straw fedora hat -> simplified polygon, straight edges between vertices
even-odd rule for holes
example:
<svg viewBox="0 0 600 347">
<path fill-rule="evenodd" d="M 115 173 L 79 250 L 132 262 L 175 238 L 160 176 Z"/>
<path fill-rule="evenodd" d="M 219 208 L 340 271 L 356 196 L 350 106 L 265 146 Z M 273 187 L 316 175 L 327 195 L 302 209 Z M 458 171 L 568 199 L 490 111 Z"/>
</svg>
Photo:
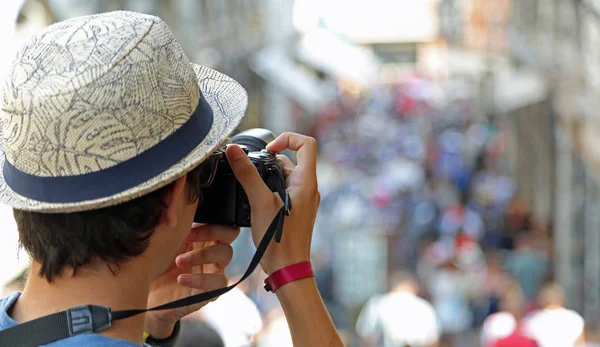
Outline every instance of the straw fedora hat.
<svg viewBox="0 0 600 347">
<path fill-rule="evenodd" d="M 229 77 L 208 68 L 191 63 L 165 23 L 157 17 L 138 13 L 119 11 L 71 19 L 51 25 L 27 41 L 17 55 L 1 88 L 0 145 L 0 203 L 19 209 L 43 212 L 71 212 L 102 208 L 136 198 L 168 184 L 197 166 L 225 141 L 240 122 L 247 107 L 247 94 L 241 86 Z"/>
</svg>

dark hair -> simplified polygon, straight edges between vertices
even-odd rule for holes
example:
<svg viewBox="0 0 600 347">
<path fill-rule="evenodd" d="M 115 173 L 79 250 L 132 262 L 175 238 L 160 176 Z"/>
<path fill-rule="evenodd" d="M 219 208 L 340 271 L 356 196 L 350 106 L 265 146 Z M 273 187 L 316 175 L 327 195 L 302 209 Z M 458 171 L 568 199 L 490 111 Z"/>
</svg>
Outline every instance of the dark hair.
<svg viewBox="0 0 600 347">
<path fill-rule="evenodd" d="M 541 305 L 545 308 L 552 305 L 557 306 L 563 306 L 565 303 L 565 293 L 561 286 L 556 283 L 547 283 L 541 288 L 539 295 L 539 300 Z"/>
<path fill-rule="evenodd" d="M 117 205 L 100 209 L 70 213 L 40 213 L 14 209 L 13 213 L 18 227 L 20 245 L 29 253 L 32 258 L 41 264 L 39 275 L 50 282 L 68 267 L 72 269 L 74 276 L 79 267 L 90 264 L 94 259 L 99 259 L 108 264 L 110 270 L 115 274 L 115 268 L 123 261 L 141 254 L 146 250 L 154 230 L 158 225 L 165 205 L 164 200 L 171 184 L 143 196 Z M 187 174 L 188 200 L 192 203 L 202 198 L 198 182 L 202 169 L 201 165 Z"/>
<path fill-rule="evenodd" d="M 406 285 L 417 286 L 418 282 L 415 276 L 411 273 L 407 271 L 403 270 L 396 270 L 391 273 L 388 282 L 388 286 L 391 291 L 396 287 L 400 285 Z"/>
</svg>

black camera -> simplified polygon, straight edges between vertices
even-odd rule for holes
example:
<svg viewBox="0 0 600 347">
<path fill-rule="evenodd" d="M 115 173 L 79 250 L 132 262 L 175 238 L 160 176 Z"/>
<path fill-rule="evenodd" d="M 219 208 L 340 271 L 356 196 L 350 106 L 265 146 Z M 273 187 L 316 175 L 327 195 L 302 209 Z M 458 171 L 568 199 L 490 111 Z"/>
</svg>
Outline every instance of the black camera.
<svg viewBox="0 0 600 347">
<path fill-rule="evenodd" d="M 212 155 L 213 163 L 207 163 L 207 169 L 212 175 L 210 184 L 202 190 L 202 201 L 195 214 L 194 222 L 201 223 L 251 227 L 251 209 L 246 193 L 234 175 L 225 155 L 226 145 Z M 268 143 L 275 139 L 275 135 L 267 129 L 254 128 L 243 132 L 232 137 L 230 143 L 239 145 L 245 152 L 256 168 L 266 185 L 274 192 L 280 187 L 285 187 L 282 171 L 283 164 L 276 154 L 265 149 Z"/>
</svg>

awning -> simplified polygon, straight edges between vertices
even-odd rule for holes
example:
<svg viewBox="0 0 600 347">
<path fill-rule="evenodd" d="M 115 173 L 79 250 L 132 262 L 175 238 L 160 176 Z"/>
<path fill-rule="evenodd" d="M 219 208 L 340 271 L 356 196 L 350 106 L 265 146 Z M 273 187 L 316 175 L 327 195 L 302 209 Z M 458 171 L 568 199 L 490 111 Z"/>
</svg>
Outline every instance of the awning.
<svg viewBox="0 0 600 347">
<path fill-rule="evenodd" d="M 362 87 L 369 87 L 376 79 L 379 68 L 379 64 L 373 52 L 369 49 L 353 44 L 326 30 L 322 29 L 314 29 L 308 33 L 301 39 L 297 49 L 298 59 L 304 63 L 339 79 L 350 81 Z"/>
<path fill-rule="evenodd" d="M 534 71 L 523 69 L 506 72 L 498 75 L 495 81 L 494 88 L 494 104 L 497 111 L 505 113 L 520 109 L 525 107 L 531 105 L 541 102 L 547 98 L 547 86 L 542 76 L 538 73 Z"/>
<path fill-rule="evenodd" d="M 335 99 L 335 93 L 333 89 L 325 83 L 318 80 L 312 73 L 301 66 L 297 65 L 293 60 L 282 51 L 276 48 L 269 48 L 256 53 L 250 60 L 250 68 L 266 80 L 274 84 L 310 113 L 317 113 L 330 102 Z"/>
</svg>

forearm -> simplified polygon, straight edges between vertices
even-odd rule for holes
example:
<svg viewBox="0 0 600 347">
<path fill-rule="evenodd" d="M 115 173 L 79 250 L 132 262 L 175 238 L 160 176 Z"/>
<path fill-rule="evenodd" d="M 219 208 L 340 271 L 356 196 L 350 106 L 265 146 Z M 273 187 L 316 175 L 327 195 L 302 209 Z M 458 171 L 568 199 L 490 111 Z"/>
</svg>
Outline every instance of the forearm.
<svg viewBox="0 0 600 347">
<path fill-rule="evenodd" d="M 276 293 L 283 309 L 289 326 L 293 342 L 295 347 L 311 347 L 315 346 L 332 347 L 336 347 L 343 346 L 341 339 L 327 311 L 319 293 L 314 278 L 305 278 L 287 284 L 278 289 Z"/>
</svg>

